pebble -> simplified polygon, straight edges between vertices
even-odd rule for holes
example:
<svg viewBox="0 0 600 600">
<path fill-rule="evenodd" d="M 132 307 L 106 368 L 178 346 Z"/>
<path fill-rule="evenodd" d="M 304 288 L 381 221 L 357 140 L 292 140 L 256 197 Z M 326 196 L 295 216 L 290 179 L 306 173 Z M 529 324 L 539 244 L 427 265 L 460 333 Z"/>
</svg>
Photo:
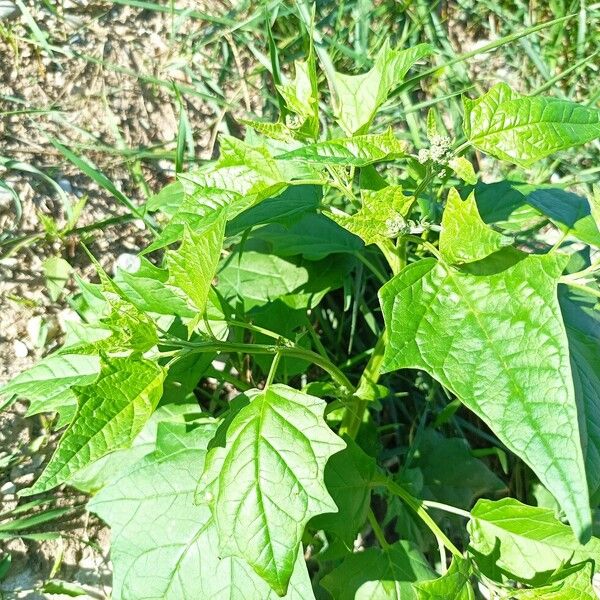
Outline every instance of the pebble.
<svg viewBox="0 0 600 600">
<path fill-rule="evenodd" d="M 117 267 L 118 268 L 126 272 L 131 273 L 136 273 L 140 268 L 141 264 L 141 260 L 139 256 L 132 254 L 127 253 L 123 253 L 118 256 L 115 265 L 115 272 Z"/>
<path fill-rule="evenodd" d="M 10 0 L 0 0 L 0 19 L 7 19 L 5 20 L 11 19 L 17 16 L 20 12 L 15 3 Z"/>
<path fill-rule="evenodd" d="M 57 182 L 61 189 L 67 193 L 73 193 L 73 188 L 69 180 L 65 178 L 58 178 Z"/>
<path fill-rule="evenodd" d="M 24 358 L 28 356 L 28 349 L 25 343 L 19 340 L 13 340 L 13 348 L 14 354 L 16 358 Z"/>
<path fill-rule="evenodd" d="M 11 481 L 8 481 L 0 487 L 0 494 L 6 495 L 13 494 L 16 492 L 16 488 L 15 484 Z"/>
</svg>

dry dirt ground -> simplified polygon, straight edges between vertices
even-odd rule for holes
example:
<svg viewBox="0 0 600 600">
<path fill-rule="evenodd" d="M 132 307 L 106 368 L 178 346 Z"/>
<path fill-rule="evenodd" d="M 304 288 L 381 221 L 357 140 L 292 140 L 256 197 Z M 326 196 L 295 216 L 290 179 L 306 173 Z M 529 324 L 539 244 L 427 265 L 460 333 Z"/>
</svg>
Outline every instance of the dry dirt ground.
<svg viewBox="0 0 600 600">
<path fill-rule="evenodd" d="M 48 2 L 0 0 L 0 183 L 0 277 L 0 384 L 30 365 L 61 343 L 64 320 L 76 317 L 68 302 L 75 288 L 71 279 L 61 299 L 50 300 L 43 273 L 43 261 L 50 256 L 64 257 L 82 277 L 94 276 L 89 261 L 77 246 L 82 235 L 35 235 L 65 226 L 67 218 L 64 204 L 87 200 L 76 227 L 84 227 L 128 212 L 106 191 L 61 156 L 49 139 L 56 138 L 93 162 L 135 203 L 173 179 L 173 162 L 154 156 L 136 163 L 122 149 L 146 149 L 154 154 L 174 150 L 178 124 L 179 106 L 169 82 L 174 81 L 186 86 L 185 107 L 194 135 L 196 159 L 210 159 L 217 131 L 225 129 L 229 115 L 223 107 L 239 105 L 257 112 L 261 75 L 249 72 L 250 61 L 216 22 L 147 10 L 106 1 L 74 0 Z M 0 598 L 62 598 L 40 590 L 47 577 L 79 582 L 87 590 L 89 599 L 110 597 L 109 533 L 102 525 L 79 509 L 60 520 L 40 527 L 36 531 L 65 531 L 60 540 L 42 541 L 16 539 L 0 542 L 0 560 L 10 552 L 13 564 L 0 586 Z M 24 406 L 19 405 L 0 415 L 0 514 L 17 506 L 15 492 L 31 483 L 51 453 L 54 440 L 45 417 L 24 419 Z M 147 238 L 143 225 L 136 221 L 100 228 L 84 235 L 89 248 L 108 271 L 118 254 L 137 251 Z M 209 0 L 202 5 L 195 0 L 186 4 L 192 9 L 242 19 L 252 10 L 252 3 Z M 224 64 L 232 64 L 237 84 L 223 81 Z M 73 507 L 84 500 L 68 494 L 58 505 Z M 59 185 L 59 191 L 33 169 L 46 173 Z M 211 45 L 196 43 L 201 39 L 214 39 Z M 6 242 L 23 237 L 19 245 Z"/>
</svg>

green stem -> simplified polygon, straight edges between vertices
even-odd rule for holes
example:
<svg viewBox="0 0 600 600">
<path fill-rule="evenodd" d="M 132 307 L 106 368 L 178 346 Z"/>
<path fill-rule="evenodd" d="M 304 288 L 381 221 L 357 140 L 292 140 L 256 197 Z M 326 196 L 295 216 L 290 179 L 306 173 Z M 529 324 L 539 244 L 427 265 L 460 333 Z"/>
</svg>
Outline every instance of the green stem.
<svg viewBox="0 0 600 600">
<path fill-rule="evenodd" d="M 377 384 L 381 371 L 387 339 L 386 331 L 384 330 L 379 339 L 360 379 L 354 395 L 350 403 L 346 408 L 340 429 L 340 435 L 345 434 L 354 439 L 358 433 L 361 424 L 366 410 L 371 401 L 363 398 L 371 396 L 367 392 L 372 390 L 373 386 Z"/>
<path fill-rule="evenodd" d="M 274 357 L 265 383 L 265 389 L 267 389 L 273 382 L 281 357 L 281 353 L 277 352 Z"/>
<path fill-rule="evenodd" d="M 390 546 L 390 545 L 385 538 L 385 535 L 376 518 L 372 510 L 373 509 L 369 509 L 368 516 L 368 520 L 371 527 L 376 538 L 380 545 L 383 550 L 387 550 Z"/>
<path fill-rule="evenodd" d="M 235 352 L 253 354 L 279 354 L 286 356 L 303 359 L 318 366 L 330 374 L 331 378 L 350 393 L 355 389 L 353 385 L 342 372 L 330 361 L 315 352 L 296 346 L 271 345 L 242 343 L 213 340 L 205 342 L 189 342 L 176 338 L 161 341 L 164 345 L 179 346 L 186 349 L 190 352 Z"/>
<path fill-rule="evenodd" d="M 438 540 L 440 540 L 447 549 L 455 556 L 462 557 L 460 550 L 456 547 L 439 527 L 428 513 L 426 508 L 423 502 L 413 496 L 401 486 L 388 478 L 382 476 L 376 483 L 384 486 L 393 494 L 399 497 L 429 528 Z"/>
</svg>

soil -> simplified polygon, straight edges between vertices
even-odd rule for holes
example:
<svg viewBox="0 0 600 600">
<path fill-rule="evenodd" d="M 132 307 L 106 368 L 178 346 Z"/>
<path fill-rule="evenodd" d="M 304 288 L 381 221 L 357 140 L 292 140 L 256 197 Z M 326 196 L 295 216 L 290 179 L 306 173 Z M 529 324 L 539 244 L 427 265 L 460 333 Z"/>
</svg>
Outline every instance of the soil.
<svg viewBox="0 0 600 600">
<path fill-rule="evenodd" d="M 4 115 L 0 127 L 0 198 L 0 242 L 23 237 L 22 243 L 0 245 L 0 385 L 60 345 L 66 320 L 78 317 L 68 304 L 76 288 L 72 278 L 59 300 L 50 299 L 42 265 L 49 256 L 62 256 L 82 278 L 94 278 L 94 269 L 78 245 L 81 237 L 108 272 L 120 254 L 137 252 L 150 238 L 142 222 L 131 221 L 76 235 L 52 236 L 52 229 L 62 229 L 68 220 L 64 200 L 73 205 L 85 198 L 85 206 L 77 223 L 79 228 L 128 213 L 114 197 L 65 159 L 49 140 L 56 139 L 93 163 L 133 202 L 140 202 L 174 178 L 174 166 L 170 160 L 130 161 L 119 149 L 141 148 L 157 152 L 174 149 L 180 111 L 169 80 L 200 90 L 198 95 L 186 94 L 184 104 L 194 137 L 196 159 L 211 158 L 217 132 L 226 128 L 228 116 L 219 103 L 200 96 L 214 93 L 204 81 L 219 81 L 224 63 L 230 61 L 236 71 L 236 85 L 223 81 L 218 92 L 227 104 L 260 112 L 259 78 L 245 71 L 252 63 L 230 39 L 220 39 L 215 23 L 101 1 L 65 0 L 59 3 L 24 1 L 25 17 L 11 0 L 0 1 L 0 112 Z M 110 598 L 109 530 L 92 515 L 78 509 L 34 531 L 63 531 L 59 540 L 41 541 L 18 538 L 0 543 L 0 559 L 10 553 L 13 562 L 0 587 L 1 598 L 66 598 L 70 596 L 41 592 L 42 585 L 49 577 L 79 584 L 89 593 L 82 598 Z M 56 440 L 46 416 L 24 419 L 25 406 L 18 403 L 0 415 L 0 514 L 17 506 L 16 492 L 32 484 L 51 454 Z M 205 6 L 194 0 L 176 3 L 180 7 L 243 19 L 248 4 L 207 1 Z M 86 499 L 64 489 L 57 496 L 57 506 L 80 506 Z M 214 36 L 217 43 L 196 49 L 192 43 L 199 35 Z M 45 49 L 29 24 L 28 16 L 48 35 Z M 60 188 L 59 192 L 35 171 L 49 175 Z M 136 182 L 136 168 L 146 183 Z"/>
</svg>

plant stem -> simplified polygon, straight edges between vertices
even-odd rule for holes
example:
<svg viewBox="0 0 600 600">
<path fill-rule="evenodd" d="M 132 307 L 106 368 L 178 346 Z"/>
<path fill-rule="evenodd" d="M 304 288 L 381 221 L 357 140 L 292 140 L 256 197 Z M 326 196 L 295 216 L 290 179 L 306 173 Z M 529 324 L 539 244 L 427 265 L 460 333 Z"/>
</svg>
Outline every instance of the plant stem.
<svg viewBox="0 0 600 600">
<path fill-rule="evenodd" d="M 276 373 L 281 357 L 281 353 L 277 352 L 274 357 L 265 383 L 265 389 L 267 389 L 272 383 Z"/>
<path fill-rule="evenodd" d="M 341 435 L 345 433 L 353 439 L 356 437 L 365 413 L 370 401 L 364 398 L 369 396 L 367 393 L 376 385 L 379 378 L 385 350 L 387 339 L 386 331 L 384 330 L 381 335 L 367 364 L 360 379 L 350 405 L 346 407 L 339 433 Z"/>
<path fill-rule="evenodd" d="M 373 509 L 369 509 L 368 516 L 369 523 L 378 542 L 383 550 L 387 550 L 390 546 L 386 540 L 385 535 L 376 518 L 372 510 Z"/>
<path fill-rule="evenodd" d="M 241 343 L 234 342 L 213 340 L 205 342 L 189 342 L 176 338 L 171 338 L 160 342 L 166 345 L 179 346 L 183 348 L 187 348 L 189 352 L 234 352 L 254 354 L 278 354 L 303 359 L 318 366 L 330 374 L 331 378 L 350 393 L 355 389 L 354 385 L 350 382 L 341 370 L 324 357 L 312 351 L 296 346 L 273 345 Z"/>
<path fill-rule="evenodd" d="M 387 477 L 381 476 L 379 480 L 373 483 L 383 485 L 393 494 L 399 497 L 410 509 L 414 511 L 417 515 L 429 528 L 438 540 L 440 540 L 443 544 L 453 555 L 462 557 L 462 554 L 439 527 L 428 513 L 423 501 L 416 498 L 401 486 Z"/>
</svg>

